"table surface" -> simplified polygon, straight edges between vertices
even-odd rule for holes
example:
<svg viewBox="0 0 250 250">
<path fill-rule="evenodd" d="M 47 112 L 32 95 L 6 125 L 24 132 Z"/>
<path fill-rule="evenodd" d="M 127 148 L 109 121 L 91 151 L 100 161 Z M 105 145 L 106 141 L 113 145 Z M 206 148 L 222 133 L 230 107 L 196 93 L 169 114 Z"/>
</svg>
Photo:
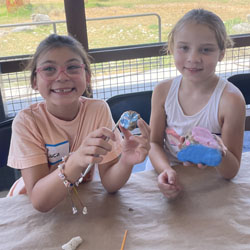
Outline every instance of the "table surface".
<svg viewBox="0 0 250 250">
<path fill-rule="evenodd" d="M 213 167 L 202 170 L 192 167 L 186 167 L 180 166 L 176 167 L 184 190 L 176 200 L 167 201 L 159 191 L 156 180 L 158 175 L 153 171 L 142 172 L 133 174 L 126 185 L 118 193 L 111 195 L 106 192 L 99 181 L 94 181 L 79 187 L 79 191 L 84 203 L 88 208 L 88 212 L 85 216 L 81 214 L 73 215 L 71 211 L 70 201 L 66 199 L 53 210 L 47 213 L 41 213 L 33 209 L 26 195 L 0 199 L 0 249 L 23 249 L 27 250 L 32 249 L 58 249 L 72 238 L 80 235 L 84 242 L 76 249 L 93 250 L 120 250 L 124 233 L 127 228 L 128 232 L 124 250 L 154 249 L 159 250 L 207 250 L 216 249 L 223 250 L 250 249 L 250 171 L 249 167 L 250 153 L 243 153 L 242 164 L 239 174 L 231 181 L 227 181 L 220 178 Z"/>
</svg>

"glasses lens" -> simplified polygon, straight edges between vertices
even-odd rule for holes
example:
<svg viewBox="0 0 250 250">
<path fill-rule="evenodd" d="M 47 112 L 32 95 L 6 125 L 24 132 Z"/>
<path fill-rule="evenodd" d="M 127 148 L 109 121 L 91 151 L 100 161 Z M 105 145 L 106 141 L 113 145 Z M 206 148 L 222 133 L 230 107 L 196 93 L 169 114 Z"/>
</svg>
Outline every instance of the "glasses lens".
<svg viewBox="0 0 250 250">
<path fill-rule="evenodd" d="M 67 74 L 70 75 L 77 75 L 82 73 L 82 65 L 80 64 L 71 64 L 73 65 L 68 65 L 66 69 Z"/>
<path fill-rule="evenodd" d="M 48 66 L 44 66 L 40 68 L 39 67 L 39 72 L 43 78 L 48 79 L 52 79 L 57 76 L 58 71 L 59 71 L 56 66 L 46 65 Z"/>
</svg>

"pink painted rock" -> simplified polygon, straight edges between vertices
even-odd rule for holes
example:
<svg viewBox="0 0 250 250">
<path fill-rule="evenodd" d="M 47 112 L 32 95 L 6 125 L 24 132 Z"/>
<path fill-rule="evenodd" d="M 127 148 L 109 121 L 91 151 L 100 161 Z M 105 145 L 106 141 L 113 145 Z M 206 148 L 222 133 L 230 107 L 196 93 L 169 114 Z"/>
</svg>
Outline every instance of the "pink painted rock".
<svg viewBox="0 0 250 250">
<path fill-rule="evenodd" d="M 200 127 L 194 127 L 191 132 L 187 135 L 185 136 L 185 140 L 183 144 L 182 145 L 181 150 L 177 153 L 177 157 L 180 161 L 187 162 L 191 162 L 197 164 L 201 164 L 214 167 L 219 165 L 222 159 L 222 155 L 219 144 L 215 138 L 214 137 L 214 136 L 208 129 Z"/>
<path fill-rule="evenodd" d="M 218 143 L 217 141 L 209 130 L 205 128 L 199 127 L 194 127 L 192 130 L 192 139 L 198 143 L 205 146 L 212 148 L 218 148 Z"/>
</svg>

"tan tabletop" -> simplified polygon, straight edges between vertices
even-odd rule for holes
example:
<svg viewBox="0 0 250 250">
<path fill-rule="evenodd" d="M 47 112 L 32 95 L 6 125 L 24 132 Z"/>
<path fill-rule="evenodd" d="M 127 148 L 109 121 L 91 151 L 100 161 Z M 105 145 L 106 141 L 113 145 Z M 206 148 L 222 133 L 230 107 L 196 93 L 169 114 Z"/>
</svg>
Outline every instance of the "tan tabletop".
<svg viewBox="0 0 250 250">
<path fill-rule="evenodd" d="M 154 171 L 142 172 L 133 174 L 127 184 L 118 192 L 114 195 L 107 194 L 100 182 L 96 181 L 80 187 L 80 194 L 88 209 L 88 215 L 72 215 L 69 199 L 64 201 L 56 208 L 47 214 L 40 213 L 33 209 L 27 197 L 23 195 L 11 198 L 0 198 L 0 249 L 7 250 L 16 249 L 20 250 L 39 249 L 61 249 L 62 245 L 74 237 L 79 236 L 85 241 L 76 249 L 91 250 L 120 250 L 123 236 L 127 228 L 128 232 L 124 250 L 144 250 L 148 249 L 157 250 L 215 250 L 238 250 L 250 249 L 250 153 L 243 153 L 242 166 L 237 177 L 231 181 L 226 181 L 220 178 L 213 167 L 202 170 L 191 167 L 176 167 L 185 190 L 175 201 L 167 201 L 159 191 L 156 182 L 157 176 Z"/>
</svg>

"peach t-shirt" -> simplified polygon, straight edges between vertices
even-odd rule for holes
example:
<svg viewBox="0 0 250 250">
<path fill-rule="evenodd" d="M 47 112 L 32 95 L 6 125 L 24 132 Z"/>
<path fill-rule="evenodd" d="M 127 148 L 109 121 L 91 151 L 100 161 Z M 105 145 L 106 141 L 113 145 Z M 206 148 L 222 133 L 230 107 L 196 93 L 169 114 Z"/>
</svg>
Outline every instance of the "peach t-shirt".
<svg viewBox="0 0 250 250">
<path fill-rule="evenodd" d="M 20 111 L 13 121 L 11 142 L 8 160 L 8 166 L 13 168 L 22 169 L 46 163 L 48 163 L 50 167 L 55 166 L 61 161 L 62 157 L 77 150 L 81 143 L 88 134 L 94 130 L 101 127 L 106 127 L 112 129 L 115 125 L 112 118 L 110 110 L 106 102 L 102 100 L 92 99 L 84 97 L 80 97 L 80 108 L 78 114 L 74 120 L 70 121 L 61 120 L 55 117 L 47 111 L 46 103 L 44 102 L 33 104 L 28 108 Z M 112 151 L 102 157 L 104 158 L 101 164 L 111 161 L 119 156 L 121 152 L 121 136 L 118 129 L 115 131 L 117 139 L 114 143 L 111 139 Z M 21 193 L 26 192 L 21 187 L 17 193 Z M 92 180 L 93 171 L 90 177 Z"/>
</svg>

